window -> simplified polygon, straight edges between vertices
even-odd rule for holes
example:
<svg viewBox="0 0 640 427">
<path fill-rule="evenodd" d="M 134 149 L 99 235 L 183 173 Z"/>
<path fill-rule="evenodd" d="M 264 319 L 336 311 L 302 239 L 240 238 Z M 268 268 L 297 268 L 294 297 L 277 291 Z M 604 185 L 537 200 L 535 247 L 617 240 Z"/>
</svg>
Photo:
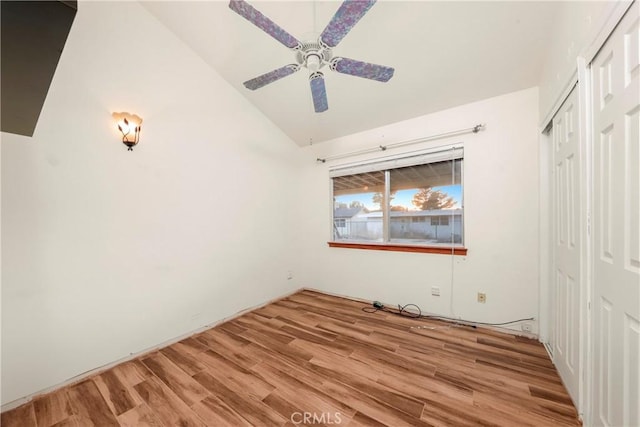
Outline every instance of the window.
<svg viewBox="0 0 640 427">
<path fill-rule="evenodd" d="M 446 150 L 334 169 L 330 173 L 332 184 L 334 209 L 332 247 L 340 243 L 358 245 L 375 245 L 366 249 L 384 246 L 399 246 L 449 248 L 463 248 L 463 185 L 462 181 L 463 151 L 459 146 Z"/>
<path fill-rule="evenodd" d="M 370 172 L 333 178 L 333 192 L 335 197 L 334 208 L 334 219 L 339 216 L 343 217 L 348 216 L 349 228 L 347 233 L 334 230 L 334 240 L 353 240 L 379 242 L 383 242 L 383 230 L 382 211 L 370 209 L 372 204 L 381 205 L 385 190 L 385 173 L 381 171 Z"/>
<path fill-rule="evenodd" d="M 440 225 L 447 226 L 449 225 L 449 217 L 445 216 L 432 216 L 431 219 L 431 224 L 432 226 L 436 226 Z"/>
</svg>

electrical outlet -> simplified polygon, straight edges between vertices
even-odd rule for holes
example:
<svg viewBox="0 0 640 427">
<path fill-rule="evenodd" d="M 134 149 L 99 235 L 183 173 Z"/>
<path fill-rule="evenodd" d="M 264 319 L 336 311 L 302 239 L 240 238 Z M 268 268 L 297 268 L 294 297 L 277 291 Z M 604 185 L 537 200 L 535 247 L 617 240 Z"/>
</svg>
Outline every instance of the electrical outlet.
<svg viewBox="0 0 640 427">
<path fill-rule="evenodd" d="M 293 273 L 292 271 L 288 271 L 287 274 L 287 280 L 289 280 L 293 279 Z"/>
<path fill-rule="evenodd" d="M 480 303 L 486 303 L 486 294 L 484 293 L 480 293 L 480 291 L 477 295 L 477 301 Z"/>
<path fill-rule="evenodd" d="M 532 325 L 529 323 L 523 323 L 521 326 L 522 331 L 527 332 L 532 332 Z"/>
<path fill-rule="evenodd" d="M 440 288 L 435 286 L 431 288 L 431 295 L 434 296 L 440 296 Z"/>
</svg>

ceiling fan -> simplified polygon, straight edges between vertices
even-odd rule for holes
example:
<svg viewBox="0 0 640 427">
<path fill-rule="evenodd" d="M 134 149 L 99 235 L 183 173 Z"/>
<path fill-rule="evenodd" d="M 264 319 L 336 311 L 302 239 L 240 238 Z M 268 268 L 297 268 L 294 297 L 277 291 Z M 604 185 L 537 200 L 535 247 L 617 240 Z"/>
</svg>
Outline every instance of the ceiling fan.
<svg viewBox="0 0 640 427">
<path fill-rule="evenodd" d="M 292 74 L 304 67 L 310 71 L 309 79 L 315 112 L 319 113 L 328 110 L 328 105 L 323 73 L 319 70 L 328 65 L 330 70 L 340 73 L 374 80 L 386 83 L 394 74 L 393 68 L 342 57 L 333 57 L 332 51 L 373 5 L 377 0 L 345 0 L 341 5 L 316 41 L 302 42 L 298 40 L 244 0 L 230 0 L 229 7 L 234 11 L 295 52 L 296 63 L 289 64 L 247 81 L 243 83 L 245 87 L 251 90 L 255 90 Z"/>
</svg>

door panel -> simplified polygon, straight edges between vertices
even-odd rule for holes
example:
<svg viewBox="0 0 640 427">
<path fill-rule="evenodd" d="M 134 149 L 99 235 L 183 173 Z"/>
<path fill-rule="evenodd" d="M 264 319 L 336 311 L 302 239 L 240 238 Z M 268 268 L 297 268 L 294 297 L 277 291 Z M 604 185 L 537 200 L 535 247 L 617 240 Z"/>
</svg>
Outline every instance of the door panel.
<svg viewBox="0 0 640 427">
<path fill-rule="evenodd" d="M 571 92 L 553 119 L 553 158 L 554 172 L 553 208 L 555 213 L 553 222 L 554 236 L 554 250 L 553 267 L 555 271 L 554 296 L 554 319 L 552 339 L 553 347 L 553 360 L 568 391 L 577 406 L 579 405 L 580 378 L 580 346 L 582 337 L 580 319 L 581 288 L 582 284 L 580 270 L 580 193 L 579 189 L 581 164 L 580 158 L 579 134 L 577 130 L 578 120 L 577 95 L 578 91 L 576 86 Z"/>
<path fill-rule="evenodd" d="M 638 2 L 634 3 L 591 64 L 592 78 L 594 142 L 593 153 L 593 249 L 593 349 L 594 369 L 592 403 L 594 424 L 608 426 L 640 426 L 640 267 L 640 152 L 639 147 L 640 115 L 640 16 Z"/>
</svg>

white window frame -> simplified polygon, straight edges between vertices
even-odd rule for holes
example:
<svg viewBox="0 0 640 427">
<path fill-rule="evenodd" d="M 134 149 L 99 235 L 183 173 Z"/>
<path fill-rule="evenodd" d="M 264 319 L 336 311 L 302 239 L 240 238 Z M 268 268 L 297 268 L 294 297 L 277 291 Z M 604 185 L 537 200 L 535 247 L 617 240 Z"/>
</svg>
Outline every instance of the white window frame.
<svg viewBox="0 0 640 427">
<path fill-rule="evenodd" d="M 385 250 L 391 250 L 395 247 L 403 247 L 410 251 L 417 251 L 411 248 L 427 248 L 450 250 L 452 254 L 455 249 L 461 249 L 455 254 L 466 255 L 465 240 L 464 185 L 464 150 L 463 143 L 438 147 L 432 149 L 416 151 L 399 155 L 380 158 L 364 162 L 351 163 L 337 166 L 329 169 L 329 176 L 331 209 L 330 220 L 331 227 L 329 245 L 333 247 L 350 247 L 367 246 L 363 249 L 374 249 L 378 246 Z M 427 245 L 421 242 L 401 244 L 397 244 L 390 241 L 389 231 L 390 217 L 390 207 L 387 202 L 382 208 L 383 226 L 383 242 L 366 242 L 359 240 L 342 241 L 334 240 L 333 219 L 334 205 L 333 178 L 369 172 L 383 171 L 385 175 L 385 200 L 389 200 L 391 183 L 389 178 L 391 170 L 398 168 L 452 160 L 462 160 L 460 183 L 461 187 L 461 198 L 460 202 L 462 211 L 460 229 L 462 243 Z M 450 224 L 455 224 L 455 218 L 449 218 Z M 437 249 L 437 253 L 445 253 Z M 430 252 L 428 249 L 423 252 Z"/>
</svg>

